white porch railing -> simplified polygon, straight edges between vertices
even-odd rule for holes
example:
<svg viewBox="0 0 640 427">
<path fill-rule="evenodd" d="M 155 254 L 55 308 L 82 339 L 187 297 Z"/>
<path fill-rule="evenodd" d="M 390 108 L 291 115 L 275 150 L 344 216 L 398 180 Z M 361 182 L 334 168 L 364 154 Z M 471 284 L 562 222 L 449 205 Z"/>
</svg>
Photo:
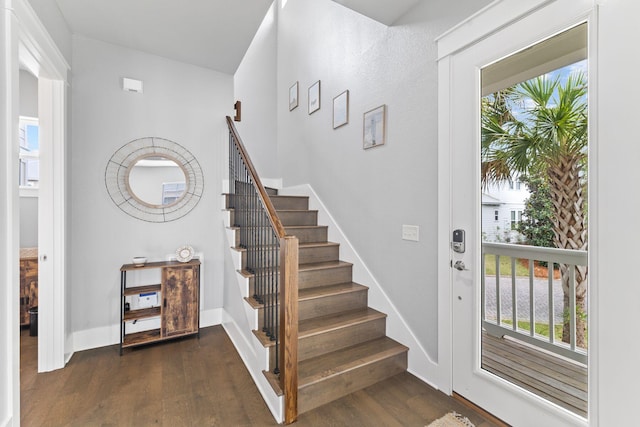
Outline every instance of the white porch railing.
<svg viewBox="0 0 640 427">
<path fill-rule="evenodd" d="M 507 335 L 541 348 L 585 364 L 587 363 L 587 350 L 576 346 L 576 293 L 575 266 L 587 266 L 587 251 L 582 251 L 485 242 L 482 246 L 482 325 L 489 334 L 500 337 Z M 553 264 L 567 264 L 569 275 L 569 316 L 571 336 L 569 344 L 555 339 L 555 324 L 562 324 L 562 279 L 553 280 Z M 534 261 L 546 261 L 549 267 L 547 280 L 534 278 Z M 487 277 L 485 265 L 486 255 L 495 255 L 495 296 L 493 292 L 492 276 Z M 511 264 L 511 276 L 500 276 L 500 257 L 509 257 Z M 516 276 L 516 262 L 521 259 L 528 260 L 528 277 Z M 535 323 L 548 323 L 549 337 L 535 333 Z M 518 320 L 529 321 L 529 331 L 518 327 Z M 503 305 L 503 300 L 508 300 L 509 280 L 511 302 Z M 511 324 L 503 322 L 510 317 Z M 542 288 L 546 283 L 546 293 Z M 560 300 L 554 296 L 560 294 Z M 528 311 L 528 315 L 519 313 Z"/>
</svg>

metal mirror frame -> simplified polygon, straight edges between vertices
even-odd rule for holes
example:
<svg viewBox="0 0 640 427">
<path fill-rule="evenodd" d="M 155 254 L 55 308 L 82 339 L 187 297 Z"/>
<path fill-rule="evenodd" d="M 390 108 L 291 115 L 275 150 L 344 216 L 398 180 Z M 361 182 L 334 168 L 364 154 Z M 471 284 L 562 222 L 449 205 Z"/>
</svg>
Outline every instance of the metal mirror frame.
<svg viewBox="0 0 640 427">
<path fill-rule="evenodd" d="M 202 196 L 204 188 L 203 172 L 196 158 L 186 148 L 175 142 L 164 138 L 152 137 L 146 137 L 131 141 L 118 149 L 108 161 L 105 171 L 105 183 L 108 194 L 114 203 L 123 211 L 133 217 L 144 221 L 157 223 L 174 221 L 188 214 L 198 203 Z M 141 201 L 131 192 L 128 180 L 130 170 L 142 157 L 159 156 L 169 158 L 174 161 L 183 169 L 186 179 L 186 187 L 182 196 L 173 204 L 161 206 L 148 204 Z"/>
</svg>

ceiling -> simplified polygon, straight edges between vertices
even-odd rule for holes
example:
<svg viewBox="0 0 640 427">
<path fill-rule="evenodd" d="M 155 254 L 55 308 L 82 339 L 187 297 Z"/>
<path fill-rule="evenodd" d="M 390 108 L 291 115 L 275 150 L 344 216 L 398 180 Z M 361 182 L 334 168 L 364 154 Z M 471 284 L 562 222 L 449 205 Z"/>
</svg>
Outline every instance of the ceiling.
<svg viewBox="0 0 640 427">
<path fill-rule="evenodd" d="M 72 32 L 99 40 L 230 74 L 234 74 L 273 0 L 253 0 L 249 1 L 223 0 L 56 0 L 59 7 Z"/>
<path fill-rule="evenodd" d="M 273 0 L 253 0 L 247 1 L 225 0 L 55 0 L 72 33 L 188 63 L 230 74 L 234 74 Z M 387 25 L 391 24 L 422 0 L 332 0 L 353 10 Z"/>
</svg>

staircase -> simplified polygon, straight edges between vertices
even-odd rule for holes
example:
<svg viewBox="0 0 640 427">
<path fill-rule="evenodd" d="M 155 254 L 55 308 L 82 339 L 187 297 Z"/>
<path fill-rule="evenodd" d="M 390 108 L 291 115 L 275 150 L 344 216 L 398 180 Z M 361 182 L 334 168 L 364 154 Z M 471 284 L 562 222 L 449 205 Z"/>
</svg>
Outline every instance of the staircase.
<svg viewBox="0 0 640 427">
<path fill-rule="evenodd" d="M 397 374 L 406 370 L 408 348 L 385 336 L 387 315 L 368 307 L 368 287 L 352 282 L 352 264 L 339 260 L 339 245 L 328 241 L 328 227 L 317 224 L 317 211 L 308 210 L 308 197 L 277 195 L 274 190 L 270 190 L 270 198 L 288 235 L 295 235 L 299 240 L 299 265 L 298 282 L 299 315 L 298 356 L 298 413 L 303 413 Z M 262 325 L 258 319 L 258 329 L 252 332 L 265 349 L 269 349 L 270 369 L 272 371 L 274 356 L 274 343 L 261 331 Z M 254 295 L 252 273 L 242 271 L 242 275 L 249 278 L 249 296 L 245 298 L 247 304 L 261 316 L 262 305 L 250 296 Z M 276 380 L 269 381 L 277 393 L 281 393 Z M 229 217 L 233 225 L 233 210 Z M 235 251 L 243 252 L 236 244 Z"/>
</svg>

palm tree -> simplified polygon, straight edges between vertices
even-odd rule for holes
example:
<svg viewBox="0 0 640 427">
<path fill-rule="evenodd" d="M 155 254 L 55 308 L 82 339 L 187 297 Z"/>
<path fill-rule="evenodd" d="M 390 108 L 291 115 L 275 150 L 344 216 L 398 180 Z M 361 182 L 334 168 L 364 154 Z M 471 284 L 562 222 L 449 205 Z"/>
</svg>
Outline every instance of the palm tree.
<svg viewBox="0 0 640 427">
<path fill-rule="evenodd" d="M 546 179 L 550 189 L 553 211 L 554 246 L 565 249 L 587 250 L 586 201 L 583 192 L 586 183 L 587 163 L 587 87 L 585 74 L 571 74 L 563 85 L 558 78 L 552 79 L 541 76 L 496 93 L 483 99 L 482 134 L 482 174 L 483 184 L 512 179 L 516 175 L 542 176 Z M 578 266 L 576 270 L 576 345 L 586 349 L 586 287 L 587 266 Z M 567 266 L 561 265 L 565 313 L 569 313 L 569 274 Z M 565 314 L 563 329 L 563 341 L 569 342 L 570 331 L 568 318 Z"/>
</svg>

